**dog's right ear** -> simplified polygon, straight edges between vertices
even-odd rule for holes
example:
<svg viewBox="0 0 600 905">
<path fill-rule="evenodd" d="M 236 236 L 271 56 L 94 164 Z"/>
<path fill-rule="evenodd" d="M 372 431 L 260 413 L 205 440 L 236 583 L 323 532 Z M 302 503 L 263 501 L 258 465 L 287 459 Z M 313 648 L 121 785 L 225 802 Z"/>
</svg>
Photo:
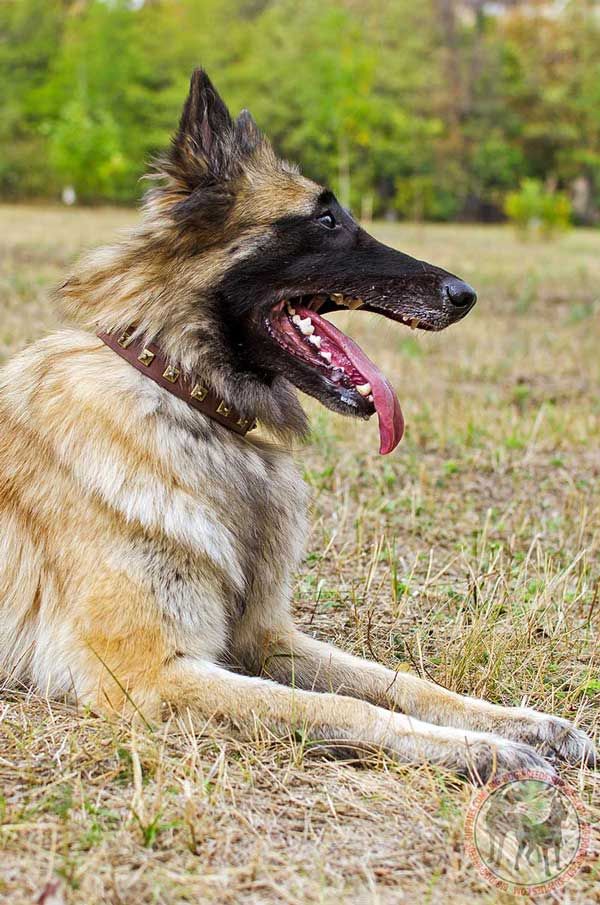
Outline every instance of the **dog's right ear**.
<svg viewBox="0 0 600 905">
<path fill-rule="evenodd" d="M 227 177 L 234 139 L 234 124 L 227 107 L 203 69 L 196 69 L 192 74 L 189 92 L 181 117 L 178 130 L 173 139 L 169 164 L 172 175 L 186 183 L 191 190 L 206 182 L 215 182 Z"/>
</svg>

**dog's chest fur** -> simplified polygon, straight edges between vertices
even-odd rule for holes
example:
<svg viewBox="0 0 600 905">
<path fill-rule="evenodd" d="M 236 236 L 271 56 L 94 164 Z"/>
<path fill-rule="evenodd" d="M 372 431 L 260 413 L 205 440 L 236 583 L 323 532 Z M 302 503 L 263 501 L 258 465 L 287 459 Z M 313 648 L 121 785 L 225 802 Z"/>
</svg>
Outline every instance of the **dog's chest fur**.
<svg viewBox="0 0 600 905">
<path fill-rule="evenodd" d="M 305 487 L 289 455 L 239 438 L 227 430 L 204 424 L 200 435 L 186 426 L 175 428 L 171 422 L 158 420 L 156 441 L 163 450 L 169 449 L 169 468 L 176 482 L 190 490 L 193 501 L 179 493 L 170 494 L 164 509 L 163 536 L 160 541 L 144 537 L 138 550 L 141 564 L 152 584 L 152 593 L 177 631 L 188 638 L 205 639 L 224 616 L 225 620 L 219 632 L 218 649 L 210 654 L 226 660 L 239 622 L 259 620 L 268 625 L 274 609 L 289 601 L 291 575 L 298 563 L 305 538 Z"/>
<path fill-rule="evenodd" d="M 182 653 L 224 661 L 235 658 L 236 637 L 260 623 L 267 629 L 278 609 L 289 605 L 291 575 L 299 560 L 306 535 L 305 488 L 289 453 L 239 436 L 210 421 L 142 376 L 89 335 L 70 331 L 47 338 L 11 361 L 0 374 L 0 409 L 5 442 L 0 445 L 0 479 L 12 492 L 0 505 L 0 522 L 9 527 L 14 546 L 0 564 L 0 584 L 15 600 L 12 626 L 5 621 L 3 651 L 9 651 L 7 667 L 17 663 L 46 687 L 61 689 L 78 665 L 69 661 L 70 631 L 92 646 L 101 643 L 104 626 L 111 622 L 111 636 L 126 638 L 140 625 L 152 625 L 166 658 Z M 132 602 L 129 610 L 111 609 L 111 599 L 119 597 L 125 584 Z M 28 552 L 26 574 L 17 552 L 26 545 L 35 546 L 35 556 Z"/>
</svg>

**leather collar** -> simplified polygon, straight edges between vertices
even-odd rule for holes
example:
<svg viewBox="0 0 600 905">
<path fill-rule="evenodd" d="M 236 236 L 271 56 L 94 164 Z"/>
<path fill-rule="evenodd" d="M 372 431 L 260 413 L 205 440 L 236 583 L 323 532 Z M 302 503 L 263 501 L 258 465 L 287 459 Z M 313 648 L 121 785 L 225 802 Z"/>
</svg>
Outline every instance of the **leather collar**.
<svg viewBox="0 0 600 905">
<path fill-rule="evenodd" d="M 170 364 L 155 344 L 146 344 L 140 339 L 133 339 L 135 327 L 131 326 L 120 334 L 114 334 L 101 332 L 97 334 L 105 344 L 135 368 L 156 383 L 194 408 L 240 435 L 244 435 L 255 428 L 257 424 L 254 419 L 245 417 L 233 406 L 227 403 L 200 380 L 186 376 L 178 366 Z"/>
</svg>

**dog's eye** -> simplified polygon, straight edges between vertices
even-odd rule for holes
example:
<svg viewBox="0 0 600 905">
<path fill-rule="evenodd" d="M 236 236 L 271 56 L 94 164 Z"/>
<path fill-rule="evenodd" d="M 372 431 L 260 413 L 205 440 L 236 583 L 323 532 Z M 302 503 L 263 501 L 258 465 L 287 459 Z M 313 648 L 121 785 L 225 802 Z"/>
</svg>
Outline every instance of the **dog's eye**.
<svg viewBox="0 0 600 905">
<path fill-rule="evenodd" d="M 330 211 L 326 211 L 318 216 L 316 219 L 321 225 L 328 229 L 333 229 L 336 227 L 337 223 L 333 215 Z"/>
</svg>

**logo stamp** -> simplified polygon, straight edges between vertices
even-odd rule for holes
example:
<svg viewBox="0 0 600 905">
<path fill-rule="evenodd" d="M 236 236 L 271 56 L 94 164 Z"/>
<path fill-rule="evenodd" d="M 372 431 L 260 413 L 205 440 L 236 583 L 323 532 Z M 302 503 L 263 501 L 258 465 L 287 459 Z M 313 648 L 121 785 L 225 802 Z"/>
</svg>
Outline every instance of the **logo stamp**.
<svg viewBox="0 0 600 905">
<path fill-rule="evenodd" d="M 468 854 L 483 877 L 492 884 L 514 895 L 532 896 L 546 894 L 561 887 L 578 871 L 588 851 L 590 838 L 590 826 L 585 820 L 585 808 L 574 790 L 561 780 L 551 781 L 544 772 L 524 771 L 504 775 L 480 790 L 474 797 L 469 807 L 465 823 L 465 843 Z"/>
</svg>

